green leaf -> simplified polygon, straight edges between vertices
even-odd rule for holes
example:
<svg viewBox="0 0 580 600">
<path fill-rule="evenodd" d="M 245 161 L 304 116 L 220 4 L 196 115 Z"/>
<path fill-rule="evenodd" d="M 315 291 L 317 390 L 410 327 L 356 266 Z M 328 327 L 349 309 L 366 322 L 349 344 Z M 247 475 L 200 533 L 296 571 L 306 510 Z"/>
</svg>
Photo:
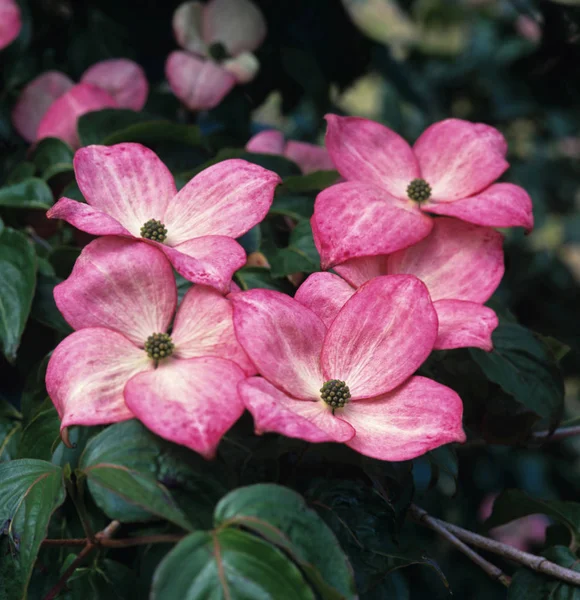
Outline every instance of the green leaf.
<svg viewBox="0 0 580 600">
<path fill-rule="evenodd" d="M 183 174 L 189 179 L 208 167 L 228 159 L 237 158 L 243 159 L 275 172 L 282 177 L 293 175 L 300 175 L 300 168 L 293 162 L 284 157 L 270 154 L 251 153 L 243 149 L 229 148 L 222 148 L 214 158 L 200 165 L 193 170 Z"/>
<path fill-rule="evenodd" d="M 477 349 L 470 349 L 470 354 L 482 369 L 487 378 L 501 386 L 504 391 L 514 397 L 518 402 L 544 419 L 548 419 L 551 424 L 556 424 L 562 416 L 564 401 L 564 386 L 562 374 L 548 347 L 535 337 L 533 333 L 520 325 L 509 323 L 502 323 L 494 332 L 492 337 L 494 348 L 490 353 Z"/>
<path fill-rule="evenodd" d="M 507 600 L 580 600 L 580 588 L 552 578 L 525 568 L 520 568 L 515 573 L 508 591 Z M 580 565 L 577 557 L 568 547 L 556 546 L 547 550 L 543 555 L 547 559 L 573 571 L 580 572 Z"/>
<path fill-rule="evenodd" d="M 0 237 L 0 340 L 4 354 L 10 362 L 15 359 L 21 336 L 30 312 L 36 281 L 35 273 L 36 269 L 36 259 L 33 246 L 24 234 L 6 227 Z"/>
<path fill-rule="evenodd" d="M 314 209 L 314 200 L 306 196 L 296 196 L 276 195 L 269 212 L 270 215 L 278 215 L 287 216 L 297 221 L 304 219 L 309 219 L 312 217 Z"/>
<path fill-rule="evenodd" d="M 256 225 L 237 240 L 244 249 L 248 255 L 259 250 L 261 242 L 261 230 L 259 225 Z"/>
<path fill-rule="evenodd" d="M 32 458 L 50 461 L 54 448 L 58 445 L 60 438 L 60 419 L 57 412 L 49 399 L 48 402 L 48 408 L 40 411 L 27 423 L 22 432 L 19 448 L 19 458 Z"/>
<path fill-rule="evenodd" d="M 284 290 L 280 283 L 273 279 L 269 269 L 262 267 L 245 267 L 235 272 L 235 277 L 240 287 L 244 290 L 259 288 L 270 289 L 280 291 L 284 291 Z"/>
<path fill-rule="evenodd" d="M 37 285 L 30 316 L 40 323 L 65 335 L 72 333 L 73 329 L 66 321 L 58 309 L 54 299 L 54 287 L 63 280 L 55 276 L 38 275 Z"/>
<path fill-rule="evenodd" d="M 280 278 L 297 272 L 312 273 L 320 270 L 320 258 L 314 243 L 311 227 L 309 221 L 301 221 L 296 226 L 291 233 L 288 247 L 280 249 L 270 249 L 269 251 L 264 247 L 264 251 L 271 265 L 271 273 L 273 277 Z"/>
<path fill-rule="evenodd" d="M 281 186 L 278 188 L 277 193 L 282 194 L 291 194 L 307 192 L 318 192 L 336 183 L 340 177 L 339 172 L 332 170 L 324 170 L 310 173 L 305 175 L 285 177 Z"/>
<path fill-rule="evenodd" d="M 116 424 L 107 428 L 90 440 L 79 461 L 79 469 L 86 475 L 90 492 L 98 506 L 111 518 L 123 521 L 141 521 L 151 519 L 153 515 L 164 518 L 188 530 L 192 528 L 189 522 L 175 503 L 167 489 L 157 481 L 157 468 L 159 456 L 159 448 L 154 435 L 149 432 L 136 420 Z M 119 440 L 123 440 L 123 444 L 118 444 Z"/>
<path fill-rule="evenodd" d="M 33 155 L 33 160 L 36 167 L 45 181 L 58 174 L 73 171 L 73 161 L 74 151 L 68 144 L 57 138 L 44 138 L 37 143 Z"/>
<path fill-rule="evenodd" d="M 115 133 L 136 124 L 141 123 L 151 119 L 144 113 L 140 113 L 126 109 L 105 109 L 103 110 L 91 112 L 81 116 L 78 121 L 77 128 L 82 146 L 94 144 L 103 144 L 106 139 Z"/>
<path fill-rule="evenodd" d="M 26 591 L 42 540 L 46 537 L 50 519 L 55 510 L 64 502 L 65 492 L 60 468 L 44 461 L 23 459 L 0 464 L 0 523 L 6 536 L 0 543 L 0 597 L 25 600 L 28 596 Z"/>
<path fill-rule="evenodd" d="M 0 188 L 0 206 L 15 208 L 20 208 L 39 209 L 46 210 L 50 208 L 53 203 L 53 196 L 51 191 L 46 182 L 38 178 L 31 177 L 17 183 Z"/>
<path fill-rule="evenodd" d="M 263 541 L 244 532 L 226 529 L 215 533 L 198 532 L 186 537 L 163 560 L 155 573 L 151 593 L 151 600 L 181 599 L 196 600 L 217 599 L 229 600 L 272 599 L 314 600 L 314 596 L 296 566 L 274 547 Z"/>
<path fill-rule="evenodd" d="M 135 123 L 112 133 L 105 137 L 102 143 L 106 145 L 111 145 L 123 142 L 137 142 L 146 145 L 156 142 L 170 141 L 183 143 L 192 146 L 198 146 L 203 145 L 203 139 L 199 127 L 193 125 L 189 125 L 174 123 L 170 121 L 161 120 L 159 121 L 148 121 Z"/>
<path fill-rule="evenodd" d="M 34 177 L 36 169 L 34 163 L 25 161 L 17 164 L 8 174 L 4 183 L 5 185 L 9 185 L 18 183 L 24 180 Z"/>
<path fill-rule="evenodd" d="M 11 404 L 0 397 L 0 462 L 12 460 L 16 457 L 19 440 L 19 436 L 21 429 L 22 416 Z"/>
<path fill-rule="evenodd" d="M 301 496 L 288 488 L 272 484 L 259 484 L 236 489 L 223 498 L 216 507 L 214 517 L 216 527 L 237 526 L 254 531 L 289 554 L 300 566 L 317 592 L 325 599 L 356 598 L 356 592 L 351 568 L 334 535 L 318 514 L 309 508 Z"/>
<path fill-rule="evenodd" d="M 545 514 L 567 527 L 576 545 L 580 545 L 580 503 L 550 500 L 546 501 L 530 497 L 521 490 L 511 489 L 502 492 L 495 501 L 493 507 L 493 512 L 484 525 L 489 529 L 532 514 Z"/>
</svg>

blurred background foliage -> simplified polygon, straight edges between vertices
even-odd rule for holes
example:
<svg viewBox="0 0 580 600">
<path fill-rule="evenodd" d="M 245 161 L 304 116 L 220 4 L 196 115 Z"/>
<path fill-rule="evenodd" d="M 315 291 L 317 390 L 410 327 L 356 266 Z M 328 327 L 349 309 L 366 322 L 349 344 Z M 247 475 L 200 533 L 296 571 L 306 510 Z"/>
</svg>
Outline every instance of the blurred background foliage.
<svg viewBox="0 0 580 600">
<path fill-rule="evenodd" d="M 434 353 L 424 372 L 461 389 L 470 441 L 465 447 L 437 451 L 408 465 L 353 464 L 352 453 L 323 446 L 311 453 L 299 442 L 271 437 L 252 439 L 250 419 L 243 419 L 220 448 L 224 482 L 217 482 L 215 471 L 193 485 L 186 467 L 164 464 L 155 475 L 179 495 L 182 483 L 190 493 L 203 488 L 209 511 L 227 488 L 272 480 L 299 490 L 334 530 L 352 562 L 363 598 L 457 598 L 518 598 L 532 600 L 547 597 L 542 579 L 506 591 L 432 533 L 399 519 L 412 499 L 438 517 L 483 532 L 482 504 L 489 496 L 511 487 L 545 500 L 577 500 L 580 493 L 580 436 L 542 446 L 530 441 L 529 433 L 563 420 L 574 424 L 580 413 L 580 2 L 569 0 L 256 0 L 268 23 L 268 36 L 257 53 L 262 68 L 254 82 L 235 88 L 218 108 L 194 116 L 179 105 L 164 80 L 164 60 L 176 46 L 170 26 L 176 0 L 23 0 L 24 27 L 17 41 L 0 53 L 0 185 L 2 223 L 23 233 L 34 242 L 28 285 L 32 305 L 16 358 L 17 339 L 0 362 L 2 444 L 0 461 L 25 456 L 63 462 L 64 447 L 54 440 L 59 424 L 51 405 L 43 404 L 42 359 L 69 330 L 54 306 L 51 288 L 69 274 L 80 247 L 90 238 L 44 219 L 44 212 L 61 193 L 81 199 L 72 174 L 72 151 L 64 144 L 49 139 L 32 150 L 12 129 L 9 112 L 24 85 L 44 70 L 59 69 L 75 79 L 93 63 L 108 58 L 129 57 L 144 67 L 152 90 L 143 114 L 119 111 L 88 114 L 78 123 L 82 144 L 138 140 L 153 148 L 170 167 L 181 185 L 206 163 L 229 156 L 248 156 L 243 149 L 251 135 L 267 127 L 280 128 L 289 138 L 322 144 L 325 112 L 364 116 L 384 123 L 412 141 L 431 123 L 449 117 L 485 122 L 499 128 L 508 140 L 510 169 L 504 178 L 523 186 L 532 196 L 537 227 L 529 237 L 517 230 L 506 232 L 506 276 L 492 302 L 502 318 L 502 336 L 519 340 L 511 356 L 506 342 L 506 360 L 520 360 L 514 391 L 477 352 Z M 242 240 L 249 253 L 260 252 L 236 277 L 242 287 L 272 287 L 292 293 L 304 274 L 320 268 L 307 221 L 316 192 L 333 179 L 300 178 L 296 165 L 280 157 L 252 157 L 286 177 L 268 220 Z M 167 547 L 115 554 L 116 564 L 134 568 L 145 582 Z M 528 375 L 542 370 L 559 385 L 551 369 L 562 368 L 566 392 L 564 408 L 559 401 L 560 391 L 546 391 Z M 34 432 L 45 445 L 23 453 L 21 446 L 31 414 L 41 419 L 45 438 Z M 568 542 L 567 533 L 554 521 L 548 531 L 548 545 Z M 3 233 L 0 242 L 15 247 L 26 271 L 28 249 Z M 550 598 L 576 598 L 568 586 L 559 586 Z M 387 487 L 388 504 L 371 483 L 377 478 Z M 541 551 L 545 542 L 532 536 L 528 548 Z M 75 430 L 80 451 L 89 435 Z M 171 131 L 154 123 L 170 120 L 177 125 Z M 130 581 L 116 566 L 115 577 Z M 517 329 L 516 320 L 536 335 Z M 537 408 L 548 397 L 548 410 Z M 500 564 L 512 574 L 514 565 Z"/>
</svg>

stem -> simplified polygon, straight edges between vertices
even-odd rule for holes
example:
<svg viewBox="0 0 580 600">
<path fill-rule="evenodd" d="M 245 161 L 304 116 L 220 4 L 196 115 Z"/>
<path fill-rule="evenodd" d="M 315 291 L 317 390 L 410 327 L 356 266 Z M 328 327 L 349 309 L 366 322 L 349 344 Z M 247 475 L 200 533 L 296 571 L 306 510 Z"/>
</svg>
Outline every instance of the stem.
<svg viewBox="0 0 580 600">
<path fill-rule="evenodd" d="M 159 543 L 176 543 L 182 540 L 185 535 L 177 534 L 159 534 L 157 535 L 145 536 L 121 539 L 97 538 L 94 543 L 95 546 L 106 548 L 120 548 Z M 46 546 L 83 546 L 87 544 L 89 540 L 85 538 L 75 538 L 71 539 L 46 539 L 41 543 Z"/>
<path fill-rule="evenodd" d="M 580 435 L 580 426 L 572 426 L 570 427 L 565 427 L 555 430 L 551 436 L 549 435 L 549 431 L 536 432 L 532 435 L 532 439 L 536 441 L 552 442 L 559 441 L 578 435 Z"/>
<path fill-rule="evenodd" d="M 427 512 L 415 505 L 411 505 L 409 509 L 409 513 L 414 520 L 432 529 L 438 533 L 469 558 L 493 579 L 501 583 L 508 588 L 512 580 L 497 567 L 483 558 L 437 521 L 434 517 L 429 516 Z"/>
<path fill-rule="evenodd" d="M 580 573 L 563 567 L 540 556 L 534 555 L 517 549 L 513 547 L 474 533 L 438 519 L 432 519 L 439 525 L 445 528 L 459 538 L 472 545 L 516 562 L 525 566 L 534 571 L 548 575 L 576 586 L 580 586 Z"/>
<path fill-rule="evenodd" d="M 93 532 L 88 512 L 85 507 L 83 497 L 82 488 L 83 482 L 76 478 L 76 484 L 70 477 L 65 477 L 65 484 L 67 491 L 71 498 L 74 504 L 87 539 L 94 544 L 95 540 L 95 536 Z"/>
<path fill-rule="evenodd" d="M 43 600 L 54 600 L 66 585 L 67 581 L 78 567 L 93 550 L 103 543 L 103 541 L 110 538 L 120 526 L 120 521 L 112 521 L 104 530 L 96 534 L 93 540 L 89 539 L 85 540 L 86 544 L 79 554 L 44 598 Z"/>
</svg>

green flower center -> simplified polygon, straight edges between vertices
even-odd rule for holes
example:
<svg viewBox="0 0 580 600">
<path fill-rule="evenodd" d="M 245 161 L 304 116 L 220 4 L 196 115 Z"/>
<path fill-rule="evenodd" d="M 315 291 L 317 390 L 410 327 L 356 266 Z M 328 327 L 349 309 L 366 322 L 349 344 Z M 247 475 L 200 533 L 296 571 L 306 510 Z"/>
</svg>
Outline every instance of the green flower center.
<svg viewBox="0 0 580 600">
<path fill-rule="evenodd" d="M 144 348 L 150 358 L 156 360 L 160 360 L 168 357 L 172 355 L 174 350 L 174 345 L 169 335 L 165 333 L 156 333 L 149 336 L 146 341 Z"/>
<path fill-rule="evenodd" d="M 159 221 L 160 220 L 151 219 L 142 226 L 140 231 L 141 237 L 155 241 L 160 242 L 164 242 L 167 236 L 167 229 L 164 224 Z"/>
<path fill-rule="evenodd" d="M 230 57 L 230 56 L 225 45 L 220 42 L 215 42 L 208 47 L 208 53 L 212 59 L 213 59 L 217 62 L 221 62 L 225 60 Z"/>
<path fill-rule="evenodd" d="M 342 408 L 347 404 L 351 397 L 349 387 L 342 381 L 333 379 L 325 382 L 320 390 L 322 400 L 332 408 L 334 413 L 334 409 Z"/>
<path fill-rule="evenodd" d="M 407 194 L 410 199 L 418 203 L 424 202 L 430 198 L 431 194 L 431 187 L 425 180 L 421 179 L 413 179 L 407 187 Z"/>
</svg>

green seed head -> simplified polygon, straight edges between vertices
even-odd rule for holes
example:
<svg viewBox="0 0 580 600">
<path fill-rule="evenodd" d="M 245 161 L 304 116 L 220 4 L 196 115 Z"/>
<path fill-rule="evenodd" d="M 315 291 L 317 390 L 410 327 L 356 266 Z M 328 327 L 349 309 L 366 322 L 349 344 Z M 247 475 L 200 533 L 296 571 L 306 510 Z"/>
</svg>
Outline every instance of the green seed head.
<svg viewBox="0 0 580 600">
<path fill-rule="evenodd" d="M 208 51 L 209 55 L 217 62 L 221 62 L 225 60 L 230 57 L 230 56 L 225 45 L 220 42 L 215 42 L 209 46 Z"/>
<path fill-rule="evenodd" d="M 167 236 L 167 228 L 159 220 L 151 219 L 142 226 L 140 231 L 141 237 L 155 241 L 160 242 L 164 242 Z"/>
<path fill-rule="evenodd" d="M 144 347 L 149 357 L 155 360 L 161 360 L 172 355 L 174 350 L 174 346 L 169 335 L 165 333 L 155 333 L 148 337 Z"/>
<path fill-rule="evenodd" d="M 407 194 L 410 199 L 418 203 L 424 202 L 430 198 L 431 194 L 431 187 L 425 180 L 421 179 L 413 179 L 407 187 Z"/>
<path fill-rule="evenodd" d="M 347 404 L 351 397 L 349 387 L 342 381 L 333 379 L 325 382 L 320 390 L 322 400 L 333 409 L 343 408 Z"/>
</svg>

